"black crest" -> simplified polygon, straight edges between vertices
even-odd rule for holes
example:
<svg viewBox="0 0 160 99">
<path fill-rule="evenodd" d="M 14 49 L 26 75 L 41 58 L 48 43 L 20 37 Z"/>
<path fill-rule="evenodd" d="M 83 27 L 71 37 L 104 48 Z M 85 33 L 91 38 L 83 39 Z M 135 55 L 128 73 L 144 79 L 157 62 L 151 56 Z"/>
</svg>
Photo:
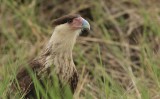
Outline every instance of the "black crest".
<svg viewBox="0 0 160 99">
<path fill-rule="evenodd" d="M 73 19 L 81 16 L 77 14 L 72 14 L 70 15 L 66 15 L 54 20 L 53 19 L 52 25 L 55 26 L 66 23 L 68 23 L 72 22 Z"/>
</svg>

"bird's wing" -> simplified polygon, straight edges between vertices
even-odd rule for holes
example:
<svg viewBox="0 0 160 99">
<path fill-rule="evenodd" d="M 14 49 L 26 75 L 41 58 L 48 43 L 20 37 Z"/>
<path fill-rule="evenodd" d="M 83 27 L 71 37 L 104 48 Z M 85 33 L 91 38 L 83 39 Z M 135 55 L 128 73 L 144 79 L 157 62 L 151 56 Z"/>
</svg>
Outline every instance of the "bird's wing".
<svg viewBox="0 0 160 99">
<path fill-rule="evenodd" d="M 18 74 L 17 72 L 16 80 L 18 81 L 18 85 L 14 82 L 12 86 L 13 91 L 14 90 L 18 88 L 17 86 L 19 86 L 21 91 L 21 92 L 26 94 L 30 92 L 34 87 L 31 75 L 29 72 L 29 70 L 32 70 L 35 74 L 39 74 L 37 73 L 44 67 L 43 63 L 45 58 L 44 57 L 42 58 L 38 58 L 33 60 L 28 63 L 28 67 L 22 67 L 20 68 Z"/>
<path fill-rule="evenodd" d="M 74 71 L 73 75 L 70 79 L 70 86 L 73 93 L 74 93 L 77 86 L 79 76 L 78 78 L 78 74 L 77 71 Z"/>
</svg>

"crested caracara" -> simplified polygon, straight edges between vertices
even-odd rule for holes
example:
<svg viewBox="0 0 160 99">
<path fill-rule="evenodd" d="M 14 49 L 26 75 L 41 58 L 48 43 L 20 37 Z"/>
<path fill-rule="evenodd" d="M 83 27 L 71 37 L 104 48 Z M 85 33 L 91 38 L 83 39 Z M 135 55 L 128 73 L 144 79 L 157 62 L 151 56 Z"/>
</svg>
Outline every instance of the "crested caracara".
<svg viewBox="0 0 160 99">
<path fill-rule="evenodd" d="M 28 65 L 30 69 L 32 69 L 35 74 L 39 80 L 43 74 L 43 72 L 50 70 L 51 67 L 53 67 L 53 70 L 56 74 L 60 82 L 67 82 L 67 84 L 69 84 L 72 91 L 73 92 L 74 92 L 77 86 L 78 78 L 78 74 L 75 65 L 73 61 L 72 54 L 72 50 L 77 38 L 81 31 L 85 29 L 89 30 L 90 28 L 90 26 L 88 22 L 83 18 L 79 15 L 75 14 L 71 15 L 67 15 L 54 20 L 53 22 L 54 28 L 53 34 L 48 42 L 45 46 L 41 53 L 35 58 L 31 61 L 30 61 Z M 23 67 L 18 71 L 17 76 L 16 75 L 21 91 L 26 94 L 28 94 L 33 88 L 34 90 L 34 85 L 32 79 L 29 74 L 25 67 Z M 15 88 L 15 84 L 13 84 L 13 89 Z"/>
</svg>

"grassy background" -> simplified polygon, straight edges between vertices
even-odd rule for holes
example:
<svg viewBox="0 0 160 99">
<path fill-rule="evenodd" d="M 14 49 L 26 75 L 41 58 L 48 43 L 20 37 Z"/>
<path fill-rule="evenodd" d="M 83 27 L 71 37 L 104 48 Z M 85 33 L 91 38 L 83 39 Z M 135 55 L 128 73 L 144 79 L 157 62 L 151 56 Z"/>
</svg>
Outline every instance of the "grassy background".
<svg viewBox="0 0 160 99">
<path fill-rule="evenodd" d="M 80 75 L 80 82 L 78 86 L 77 91 L 75 94 L 75 98 L 86 99 L 160 99 L 160 23 L 160 2 L 156 0 L 89 0 L 27 0 L 0 0 L 0 96 L 2 99 L 6 99 L 7 93 L 10 83 L 14 79 L 18 65 L 25 64 L 30 59 L 34 58 L 40 52 L 44 45 L 49 39 L 53 30 L 52 24 L 52 20 L 66 14 L 75 13 L 79 13 L 91 23 L 91 32 L 87 37 L 86 34 L 82 34 L 78 39 L 73 51 L 74 59 L 76 65 Z M 57 93 L 58 88 L 51 87 L 47 90 L 43 90 L 33 74 L 32 76 L 37 90 L 36 98 L 39 98 L 39 94 L 43 95 L 45 99 L 49 98 L 45 93 L 49 93 L 52 98 L 57 99 L 61 98 Z M 23 98 L 23 95 L 19 94 L 12 99 Z M 71 95 L 67 90 L 66 98 L 70 99 Z"/>
</svg>

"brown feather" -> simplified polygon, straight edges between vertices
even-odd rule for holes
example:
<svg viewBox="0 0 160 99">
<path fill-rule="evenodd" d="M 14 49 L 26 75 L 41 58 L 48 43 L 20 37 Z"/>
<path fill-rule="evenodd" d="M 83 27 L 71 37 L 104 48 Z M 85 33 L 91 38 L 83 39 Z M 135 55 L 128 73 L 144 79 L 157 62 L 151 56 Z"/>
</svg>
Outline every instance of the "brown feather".
<svg viewBox="0 0 160 99">
<path fill-rule="evenodd" d="M 32 79 L 29 73 L 29 72 L 26 67 L 21 67 L 19 70 L 19 71 L 16 77 L 18 81 L 20 88 L 21 92 L 27 95 L 34 87 Z M 43 64 L 45 60 L 45 56 L 42 57 L 37 59 L 35 59 L 29 62 L 28 67 L 29 65 L 29 69 L 31 69 L 37 76 L 38 78 L 38 75 L 37 75 L 40 70 L 41 72 L 41 69 L 45 66 Z M 15 90 L 16 85 L 14 84 L 11 86 L 14 87 Z"/>
<path fill-rule="evenodd" d="M 79 79 L 77 72 L 75 71 L 73 75 L 70 79 L 70 86 L 73 93 L 74 93 L 77 87 L 78 81 L 78 77 Z"/>
<path fill-rule="evenodd" d="M 78 75 L 77 71 L 73 62 L 72 56 L 72 52 L 73 46 L 75 42 L 76 37 L 79 36 L 75 33 L 73 33 L 71 34 L 75 36 L 68 36 L 69 38 L 66 37 L 62 35 L 62 37 L 65 37 L 64 41 L 62 42 L 61 38 L 56 38 L 56 35 L 59 35 L 59 33 L 53 33 L 50 40 L 45 48 L 39 56 L 33 60 L 29 62 L 28 66 L 36 75 L 39 81 L 41 80 L 41 76 L 46 72 L 49 76 L 48 72 L 51 68 L 50 67 L 51 65 L 55 65 L 54 69 L 55 69 L 60 82 L 67 82 L 67 84 L 69 84 L 73 93 L 74 93 L 75 90 L 77 86 L 78 80 Z M 16 76 L 21 90 L 26 95 L 33 90 L 34 90 L 34 85 L 31 77 L 28 71 L 25 67 L 21 67 L 21 68 Z M 53 25 L 56 26 L 73 20 L 75 18 L 80 16 L 76 14 L 72 15 L 67 15 L 54 20 Z M 64 26 L 63 24 L 63 29 L 68 27 L 66 23 Z M 16 84 L 14 84 L 12 86 L 14 90 L 16 88 Z M 74 32 L 72 31 L 64 31 L 64 33 L 63 34 L 67 32 Z M 46 76 L 48 76 L 47 75 L 43 75 Z M 67 41 L 67 46 L 66 44 Z M 64 46 L 63 44 L 64 42 Z M 44 69 L 45 71 L 43 71 Z"/>
</svg>

